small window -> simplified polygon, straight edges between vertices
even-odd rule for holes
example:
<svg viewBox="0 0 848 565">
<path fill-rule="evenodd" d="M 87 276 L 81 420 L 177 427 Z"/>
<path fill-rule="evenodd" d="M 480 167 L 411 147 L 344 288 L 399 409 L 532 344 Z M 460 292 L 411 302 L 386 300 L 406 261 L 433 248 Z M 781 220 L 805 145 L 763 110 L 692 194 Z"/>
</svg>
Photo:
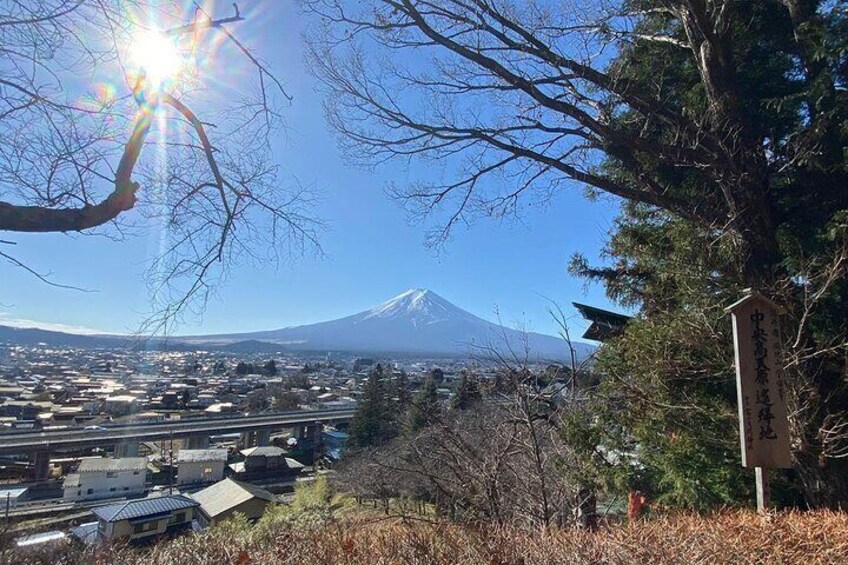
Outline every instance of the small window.
<svg viewBox="0 0 848 565">
<path fill-rule="evenodd" d="M 77 491 L 77 496 L 81 496 L 82 495 L 82 491 L 80 490 Z"/>
<path fill-rule="evenodd" d="M 88 490 L 87 488 L 87 494 L 93 494 L 93 489 L 89 488 Z"/>
<path fill-rule="evenodd" d="M 116 491 L 116 487 L 112 487 L 108 490 L 111 492 L 115 492 Z"/>
<path fill-rule="evenodd" d="M 151 521 L 143 523 L 135 524 L 133 529 L 135 534 L 145 533 L 156 529 L 158 525 L 158 521 Z"/>
<path fill-rule="evenodd" d="M 139 475 L 140 473 L 140 471 L 134 471 L 133 474 L 135 476 Z"/>
<path fill-rule="evenodd" d="M 124 492 L 125 491 L 129 491 L 129 487 L 123 487 Z"/>
<path fill-rule="evenodd" d="M 107 478 L 111 479 L 117 477 L 117 472 L 107 472 Z"/>
</svg>

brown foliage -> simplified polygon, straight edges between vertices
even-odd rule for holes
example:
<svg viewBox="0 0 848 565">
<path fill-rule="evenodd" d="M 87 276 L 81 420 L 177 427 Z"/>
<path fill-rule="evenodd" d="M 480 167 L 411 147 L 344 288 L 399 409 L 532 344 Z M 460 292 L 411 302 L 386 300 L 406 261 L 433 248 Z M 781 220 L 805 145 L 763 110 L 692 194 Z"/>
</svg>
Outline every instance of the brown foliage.
<svg viewBox="0 0 848 565">
<path fill-rule="evenodd" d="M 213 529 L 203 534 L 135 552 L 124 549 L 106 550 L 72 561 L 66 553 L 63 563 L 119 563 L 129 565 L 147 563 L 188 565 L 209 563 L 350 564 L 472 564 L 671 563 L 848 563 L 848 514 L 827 511 L 791 512 L 762 516 L 746 511 L 724 511 L 706 516 L 683 514 L 664 516 L 632 525 L 617 525 L 595 532 L 568 529 L 529 531 L 507 526 L 477 528 L 450 524 L 406 523 L 395 520 L 373 520 L 360 516 L 330 523 L 323 530 L 286 528 L 274 532 L 271 539 L 261 543 Z M 15 563 L 39 562 L 15 556 Z M 0 554 L 0 560 L 13 556 Z"/>
</svg>

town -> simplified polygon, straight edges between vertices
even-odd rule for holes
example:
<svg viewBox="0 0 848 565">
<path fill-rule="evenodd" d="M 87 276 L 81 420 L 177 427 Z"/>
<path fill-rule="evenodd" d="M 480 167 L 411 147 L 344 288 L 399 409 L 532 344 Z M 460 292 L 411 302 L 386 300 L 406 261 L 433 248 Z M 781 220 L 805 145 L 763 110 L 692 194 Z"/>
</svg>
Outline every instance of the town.
<svg viewBox="0 0 848 565">
<path fill-rule="evenodd" d="M 139 540 L 194 527 L 200 528 L 240 512 L 255 520 L 270 502 L 285 502 L 299 482 L 309 481 L 340 458 L 347 436 L 345 432 L 362 391 L 363 382 L 378 360 L 350 355 L 299 356 L 233 355 L 222 353 L 81 349 L 8 345 L 0 363 L 0 495 L 5 523 L 19 534 L 20 546 L 71 538 L 88 543 L 108 541 L 121 537 Z M 480 375 L 487 375 L 480 363 L 451 359 L 379 360 L 394 374 L 403 374 L 412 393 L 435 372 L 439 375 L 438 395 L 445 400 L 453 396 L 460 371 L 473 367 Z M 30 526 L 43 531 L 45 522 L 62 528 L 28 535 Z M 227 432 L 230 427 L 242 427 L 244 431 Z M 130 532 L 124 523 L 130 519 L 134 525 Z"/>
</svg>

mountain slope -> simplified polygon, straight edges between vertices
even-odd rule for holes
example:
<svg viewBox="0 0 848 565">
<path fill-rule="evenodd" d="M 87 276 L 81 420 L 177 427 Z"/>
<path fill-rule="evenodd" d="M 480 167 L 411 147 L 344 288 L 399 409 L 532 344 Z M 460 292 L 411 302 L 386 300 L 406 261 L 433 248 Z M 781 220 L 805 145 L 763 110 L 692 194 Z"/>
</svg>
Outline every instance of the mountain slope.
<svg viewBox="0 0 848 565">
<path fill-rule="evenodd" d="M 6 343 L 14 345 L 33 346 L 44 344 L 55 347 L 88 348 L 111 348 L 131 346 L 133 342 L 132 338 L 120 336 L 92 335 L 88 334 L 78 334 L 38 328 L 8 326 L 0 325 L 0 344 Z"/>
<path fill-rule="evenodd" d="M 493 347 L 503 351 L 511 350 L 523 357 L 526 341 L 532 359 L 568 359 L 569 351 L 563 340 L 553 336 L 530 332 L 524 333 L 489 322 L 455 306 L 434 292 L 424 289 L 411 289 L 372 309 L 339 319 L 308 325 L 288 327 L 276 330 L 238 334 L 177 338 L 183 341 L 200 345 L 224 344 L 235 340 L 255 340 L 278 343 L 294 350 L 313 350 L 393 352 L 462 355 L 486 355 L 486 349 Z M 585 358 L 594 348 L 587 344 L 575 343 L 579 359 Z"/>
</svg>

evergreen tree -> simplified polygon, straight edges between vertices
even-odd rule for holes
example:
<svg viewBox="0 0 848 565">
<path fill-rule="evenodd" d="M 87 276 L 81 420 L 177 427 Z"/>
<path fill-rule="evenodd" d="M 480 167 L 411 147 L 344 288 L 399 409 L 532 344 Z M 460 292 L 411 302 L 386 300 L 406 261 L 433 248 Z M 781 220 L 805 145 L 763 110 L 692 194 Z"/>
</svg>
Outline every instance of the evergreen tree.
<svg viewBox="0 0 848 565">
<path fill-rule="evenodd" d="M 396 404 L 395 413 L 400 414 L 405 414 L 408 410 L 412 401 L 412 396 L 409 387 L 408 379 L 405 371 L 400 371 L 400 373 L 395 376 L 392 382 L 394 391 L 393 398 Z"/>
<path fill-rule="evenodd" d="M 247 363 L 242 361 L 243 362 L 239 362 L 236 368 L 236 375 L 242 375 L 252 374 L 256 372 L 255 366 L 251 363 Z"/>
<path fill-rule="evenodd" d="M 278 370 L 276 362 L 273 358 L 264 364 L 263 369 L 265 374 L 271 376 L 275 376 L 278 374 Z"/>
<path fill-rule="evenodd" d="M 470 407 L 481 398 L 478 380 L 473 375 L 469 375 L 467 371 L 462 371 L 461 375 L 461 379 L 452 402 L 454 409 L 464 410 Z"/>
<path fill-rule="evenodd" d="M 602 5 L 585 1 L 579 10 L 553 9 L 547 0 L 468 2 L 364 0 L 342 16 L 329 0 L 309 1 L 322 19 L 321 33 L 311 37 L 312 66 L 334 95 L 332 120 L 357 156 L 378 160 L 386 156 L 456 159 L 449 179 L 427 177 L 393 192 L 417 210 L 441 209 L 448 221 L 443 236 L 476 209 L 495 214 L 512 212 L 521 194 L 552 193 L 583 182 L 594 194 L 615 194 L 624 204 L 606 255 L 610 262 L 598 269 L 578 259 L 575 271 L 606 284 L 609 295 L 639 312 L 622 339 L 609 344 L 597 366 L 606 374 L 600 409 L 615 409 L 602 433 L 621 429 L 620 439 L 639 451 L 653 488 L 671 500 L 693 504 L 740 500 L 738 428 L 735 424 L 730 321 L 722 309 L 740 298 L 744 288 L 755 288 L 782 306 L 783 356 L 794 463 L 806 505 L 848 507 L 848 463 L 844 422 L 848 407 L 848 167 L 848 17 L 844 2 L 817 0 L 770 2 L 624 0 Z M 429 76 L 417 76 L 421 43 L 428 44 Z M 362 56 L 373 62 L 385 56 L 398 70 L 389 74 L 377 64 L 360 64 Z M 518 189 L 480 179 L 495 176 L 520 179 Z M 434 103 L 451 112 L 427 112 Z"/>
<path fill-rule="evenodd" d="M 432 377 L 428 377 L 425 382 L 423 387 L 417 392 L 412 401 L 407 420 L 407 428 L 410 433 L 414 433 L 424 428 L 434 422 L 441 410 L 438 398 L 436 381 Z"/>
<path fill-rule="evenodd" d="M 363 395 L 357 405 L 357 409 L 348 430 L 349 435 L 348 444 L 354 448 L 374 447 L 385 444 L 399 434 L 398 424 L 399 416 L 396 402 L 393 398 L 394 391 L 392 385 L 387 380 L 382 367 L 379 363 L 370 373 L 363 388 Z"/>
<path fill-rule="evenodd" d="M 434 367 L 430 372 L 429 377 L 439 386 L 444 380 L 444 371 L 438 367 Z"/>
</svg>

